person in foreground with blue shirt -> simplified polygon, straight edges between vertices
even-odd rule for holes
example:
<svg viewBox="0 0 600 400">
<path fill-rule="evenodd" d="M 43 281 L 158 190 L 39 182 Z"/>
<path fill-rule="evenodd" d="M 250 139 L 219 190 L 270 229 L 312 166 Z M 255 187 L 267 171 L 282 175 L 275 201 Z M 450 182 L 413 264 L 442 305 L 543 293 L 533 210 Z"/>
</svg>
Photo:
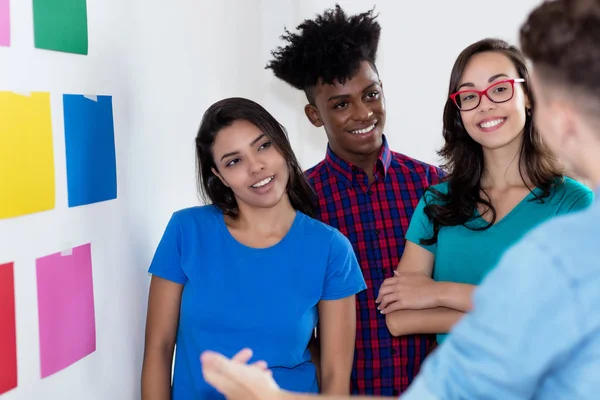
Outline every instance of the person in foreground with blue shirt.
<svg viewBox="0 0 600 400">
<path fill-rule="evenodd" d="M 589 181 L 596 189 L 594 203 L 584 210 L 556 217 L 533 229 L 503 255 L 497 268 L 493 269 L 475 291 L 473 307 L 452 330 L 447 340 L 427 358 L 421 372 L 400 400 L 512 399 L 597 399 L 600 392 L 600 265 L 598 258 L 600 234 L 600 0 L 556 0 L 543 3 L 533 11 L 521 30 L 521 46 L 533 65 L 532 86 L 537 103 L 536 114 L 539 128 L 545 142 L 553 152 L 569 165 L 575 173 Z M 262 366 L 243 365 L 250 352 L 244 349 L 232 361 L 217 353 L 205 353 L 201 356 L 205 378 L 231 400 L 244 399 L 279 400 L 312 399 L 311 395 L 301 395 L 278 389 Z M 336 400 L 355 399 L 350 397 L 328 397 Z"/>
<path fill-rule="evenodd" d="M 312 218 L 314 195 L 293 152 L 283 127 L 259 104 L 243 98 L 229 98 L 215 103 L 205 113 L 195 141 L 201 190 L 210 204 L 179 210 L 172 215 L 148 271 L 153 275 L 150 283 L 145 349 L 142 376 L 142 399 L 197 399 L 208 400 L 225 398 L 203 380 L 198 355 L 209 349 L 232 357 L 240 347 L 253 347 L 259 366 L 267 362 L 278 385 L 286 390 L 315 393 L 349 394 L 356 328 L 355 294 L 367 288 L 349 240 L 334 228 Z M 320 361 L 321 385 L 320 389 L 308 345 L 318 321 L 320 326 L 321 356 Z M 175 345 L 176 354 L 172 386 L 171 369 Z"/>
</svg>

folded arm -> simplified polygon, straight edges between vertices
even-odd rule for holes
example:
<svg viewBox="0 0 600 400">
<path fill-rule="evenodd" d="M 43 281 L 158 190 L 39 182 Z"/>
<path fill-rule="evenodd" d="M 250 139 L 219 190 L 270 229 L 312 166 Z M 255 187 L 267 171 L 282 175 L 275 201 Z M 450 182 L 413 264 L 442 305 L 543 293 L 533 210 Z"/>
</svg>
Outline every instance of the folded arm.
<svg viewBox="0 0 600 400">
<path fill-rule="evenodd" d="M 431 278 L 434 264 L 434 254 L 412 242 L 407 241 L 402 259 L 399 264 L 394 277 L 386 279 L 382 286 L 377 300 L 379 304 L 379 310 L 386 315 L 386 323 L 390 332 L 395 336 L 420 333 L 446 333 L 461 319 L 463 315 L 471 309 L 471 295 L 476 286 L 472 285 L 450 282 L 436 282 Z"/>
<path fill-rule="evenodd" d="M 389 332 L 394 336 L 401 336 L 415 334 L 430 334 L 447 333 L 463 317 L 465 313 L 444 307 L 420 310 L 398 310 L 386 315 L 386 322 Z"/>
</svg>

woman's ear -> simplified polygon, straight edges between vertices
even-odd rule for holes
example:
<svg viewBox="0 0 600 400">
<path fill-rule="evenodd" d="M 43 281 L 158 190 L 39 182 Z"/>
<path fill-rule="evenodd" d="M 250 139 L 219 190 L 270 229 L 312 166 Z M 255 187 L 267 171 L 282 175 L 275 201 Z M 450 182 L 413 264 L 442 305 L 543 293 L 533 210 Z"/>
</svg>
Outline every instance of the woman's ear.
<svg viewBox="0 0 600 400">
<path fill-rule="evenodd" d="M 213 167 L 211 167 L 211 170 L 216 177 L 218 177 L 221 182 L 227 187 L 229 187 L 228 183 L 225 180 L 217 170 Z"/>
</svg>

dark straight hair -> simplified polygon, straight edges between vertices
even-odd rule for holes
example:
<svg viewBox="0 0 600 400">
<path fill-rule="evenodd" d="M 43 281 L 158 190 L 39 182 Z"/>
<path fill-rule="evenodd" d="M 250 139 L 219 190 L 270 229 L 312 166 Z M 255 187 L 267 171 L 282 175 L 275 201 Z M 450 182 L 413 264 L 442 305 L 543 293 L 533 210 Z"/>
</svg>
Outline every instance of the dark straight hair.
<svg viewBox="0 0 600 400">
<path fill-rule="evenodd" d="M 238 217 L 239 209 L 233 191 L 222 183 L 220 179 L 215 175 L 212 169 L 217 169 L 213 156 L 212 148 L 216 137 L 221 130 L 231 125 L 237 120 L 244 120 L 253 124 L 267 136 L 286 161 L 289 172 L 289 180 L 287 186 L 287 192 L 293 208 L 313 217 L 316 203 L 314 192 L 303 172 L 293 151 L 285 128 L 265 109 L 257 103 L 248 99 L 237 97 L 220 100 L 209 107 L 204 114 L 196 138 L 196 150 L 198 181 L 197 182 L 200 194 L 205 202 L 215 204 L 224 214 L 234 218 Z"/>
</svg>

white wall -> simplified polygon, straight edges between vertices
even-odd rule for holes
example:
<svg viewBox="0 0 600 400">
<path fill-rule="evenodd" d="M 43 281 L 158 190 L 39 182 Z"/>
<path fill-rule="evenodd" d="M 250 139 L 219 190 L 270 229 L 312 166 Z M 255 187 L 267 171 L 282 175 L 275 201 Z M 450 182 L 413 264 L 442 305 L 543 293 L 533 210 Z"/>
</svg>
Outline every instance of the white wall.
<svg viewBox="0 0 600 400">
<path fill-rule="evenodd" d="M 392 149 L 427 162 L 440 164 L 436 152 L 442 146 L 442 113 L 451 69 L 455 59 L 464 47 L 487 36 L 499 37 L 515 44 L 518 38 L 518 29 L 527 14 L 540 1 L 536 0 L 507 0 L 500 3 L 492 1 L 470 0 L 449 1 L 429 0 L 406 2 L 391 0 L 337 0 L 339 4 L 349 13 L 363 12 L 375 6 L 382 29 L 377 63 L 383 83 L 388 109 L 386 133 Z M 300 145 L 296 147 L 302 165 L 307 168 L 322 160 L 327 142 L 324 131 L 314 129 L 303 115 L 297 121 L 297 115 L 303 113 L 305 99 L 293 89 L 269 76 L 267 89 L 279 95 L 264 100 L 269 108 L 278 107 L 286 112 L 276 115 L 289 129 L 292 136 L 301 136 Z M 288 28 L 294 28 L 303 20 L 334 6 L 335 1 L 304 0 L 293 2 L 294 18 L 268 16 L 269 25 L 264 28 L 276 32 L 264 40 L 269 49 L 281 43 L 276 37 L 283 31 L 283 24 L 287 24 Z M 289 113 L 277 104 L 283 102 L 293 113 Z M 273 4 L 280 3 L 276 0 L 271 0 Z M 269 16 L 269 10 L 265 8 L 265 13 Z M 263 53 L 268 57 L 268 50 Z"/>
<path fill-rule="evenodd" d="M 203 112 L 213 102 L 226 96 L 246 96 L 263 103 L 287 128 L 302 165 L 307 168 L 322 159 L 326 142 L 324 131 L 313 128 L 303 115 L 304 95 L 276 79 L 264 67 L 285 25 L 290 29 L 334 3 L 320 0 L 200 0 L 88 0 L 89 56 L 83 56 L 33 49 L 31 1 L 11 1 L 12 46 L 0 49 L 0 90 L 51 91 L 56 175 L 56 207 L 52 211 L 0 221 L 0 264 L 15 261 L 16 306 L 18 353 L 18 387 L 1 397 L 8 400 L 35 399 L 139 399 L 139 377 L 142 357 L 148 276 L 146 270 L 169 215 L 176 209 L 198 203 L 195 184 L 194 137 Z M 508 0 L 502 3 L 476 0 L 415 2 L 339 0 L 350 13 L 364 10 L 376 3 L 383 29 L 378 64 L 383 80 L 388 107 L 387 134 L 393 149 L 430 162 L 436 162 L 435 150 L 441 145 L 441 116 L 451 65 L 461 48 L 485 36 L 500 36 L 515 42 L 517 28 L 537 0 Z M 97 351 L 63 371 L 42 380 L 40 374 L 35 267 L 35 258 L 90 241 L 92 246 L 97 335 Z M 71 209 L 67 208 L 62 103 L 62 93 L 108 94 L 113 96 L 118 172 L 118 200 Z"/>
</svg>

